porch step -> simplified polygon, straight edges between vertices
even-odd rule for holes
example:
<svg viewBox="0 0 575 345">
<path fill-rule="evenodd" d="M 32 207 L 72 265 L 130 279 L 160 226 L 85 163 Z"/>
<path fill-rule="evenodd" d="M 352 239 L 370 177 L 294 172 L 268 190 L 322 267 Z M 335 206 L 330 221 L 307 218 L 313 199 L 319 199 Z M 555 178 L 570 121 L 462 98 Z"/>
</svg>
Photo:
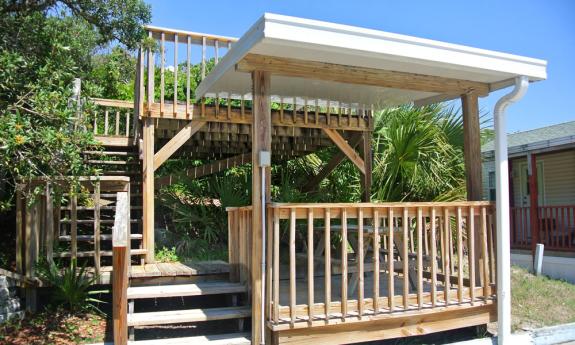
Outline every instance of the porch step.
<svg viewBox="0 0 575 345">
<path fill-rule="evenodd" d="M 242 306 L 240 307 L 231 307 L 219 308 L 199 309 L 177 310 L 154 312 L 148 312 L 128 314 L 127 326 L 143 326 L 156 325 L 175 324 L 207 321 L 231 319 L 246 318 L 251 316 L 251 308 L 246 306 Z"/>
<path fill-rule="evenodd" d="M 245 285 L 239 283 L 221 282 L 199 282 L 201 283 L 192 284 L 149 286 L 133 287 L 129 287 L 127 291 L 127 299 L 159 298 L 208 295 L 222 294 L 245 293 L 247 289 Z"/>
<path fill-rule="evenodd" d="M 127 343 L 131 345 L 186 345 L 191 344 L 198 345 L 202 345 L 206 344 L 211 345 L 247 345 L 251 344 L 250 335 L 249 333 L 233 333 L 229 334 L 223 334 L 204 336 L 185 337 L 179 338 L 157 339 L 137 341 L 131 341 Z"/>
</svg>

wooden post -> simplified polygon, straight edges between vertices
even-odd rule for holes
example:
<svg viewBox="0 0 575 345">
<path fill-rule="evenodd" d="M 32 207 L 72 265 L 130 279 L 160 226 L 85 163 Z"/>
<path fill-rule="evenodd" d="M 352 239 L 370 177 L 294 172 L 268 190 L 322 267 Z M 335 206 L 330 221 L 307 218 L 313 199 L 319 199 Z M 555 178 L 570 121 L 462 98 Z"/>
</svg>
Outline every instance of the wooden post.
<svg viewBox="0 0 575 345">
<path fill-rule="evenodd" d="M 539 231 L 538 201 L 538 185 L 537 181 L 538 177 L 537 166 L 537 159 L 535 154 L 529 153 L 527 157 L 528 161 L 528 176 L 529 184 L 530 206 L 530 222 L 531 236 L 532 240 L 531 243 L 532 255 L 535 259 L 535 251 L 537 243 L 539 243 L 539 237 L 540 229 Z"/>
<path fill-rule="evenodd" d="M 113 277 L 112 281 L 113 287 L 113 336 L 115 345 L 126 345 L 128 340 L 127 315 L 128 309 L 127 296 L 129 265 L 129 253 L 128 236 L 129 232 L 128 228 L 130 223 L 129 218 L 129 192 L 117 192 L 117 204 L 112 237 L 113 241 Z"/>
<path fill-rule="evenodd" d="M 463 117 L 464 137 L 464 154 L 466 177 L 467 201 L 478 201 L 482 200 L 481 153 L 480 132 L 479 113 L 478 98 L 477 94 L 471 93 L 461 95 Z M 480 280 L 479 271 L 480 263 L 483 257 L 475 263 L 476 280 Z M 474 246 L 474 253 L 481 253 L 481 247 L 479 241 L 475 241 Z M 474 237 L 480 238 L 480 231 L 476 227 Z M 479 220 L 476 218 L 475 223 L 477 224 Z"/>
<path fill-rule="evenodd" d="M 146 263 L 154 263 L 154 175 L 154 119 L 148 117 L 144 119 L 143 138 L 143 217 L 143 239 L 144 247 L 147 251 L 145 258 Z"/>
<path fill-rule="evenodd" d="M 372 134 L 371 129 L 367 131 L 363 132 L 362 149 L 362 154 L 364 162 L 365 168 L 365 172 L 362 176 L 362 189 L 363 187 L 362 200 L 364 202 L 370 202 L 371 200 L 372 171 L 372 155 L 371 142 Z"/>
<path fill-rule="evenodd" d="M 259 155 L 261 151 L 271 151 L 271 118 L 270 97 L 269 93 L 270 87 L 270 74 L 266 72 L 254 71 L 252 74 L 253 114 L 252 137 L 252 233 L 252 246 L 251 250 L 252 260 L 251 264 L 252 312 L 252 344 L 256 345 L 260 344 L 262 327 L 261 318 L 261 308 L 262 298 L 261 293 L 262 282 L 261 277 L 262 273 L 261 269 L 262 255 L 261 257 L 262 236 L 265 225 L 261 221 L 262 204 L 261 200 L 262 192 L 261 187 L 262 181 L 261 170 L 259 166 Z M 265 188 L 266 200 L 269 200 L 270 192 L 271 169 L 268 166 L 265 170 L 266 184 Z"/>
<path fill-rule="evenodd" d="M 481 166 L 481 155 L 480 132 L 478 105 L 478 98 L 476 94 L 470 93 L 461 96 L 463 116 L 464 134 L 464 152 L 466 175 L 467 199 L 470 201 L 478 201 L 482 199 Z"/>
</svg>

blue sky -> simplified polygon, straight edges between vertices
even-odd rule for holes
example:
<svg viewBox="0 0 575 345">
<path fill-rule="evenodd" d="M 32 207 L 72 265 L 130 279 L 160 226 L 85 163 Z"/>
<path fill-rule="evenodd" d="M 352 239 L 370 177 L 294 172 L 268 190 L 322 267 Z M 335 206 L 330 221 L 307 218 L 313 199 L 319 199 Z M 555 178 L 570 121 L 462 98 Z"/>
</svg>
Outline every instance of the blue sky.
<svg viewBox="0 0 575 345">
<path fill-rule="evenodd" d="M 418 0 L 410 1 L 356 0 L 340 1 L 288 0 L 219 1 L 147 0 L 152 6 L 152 25 L 230 36 L 239 37 L 265 12 L 269 12 L 328 21 L 432 39 L 548 60 L 548 80 L 532 84 L 524 99 L 508 109 L 508 132 L 521 131 L 558 123 L 575 120 L 575 0 L 510 0 L 502 1 L 488 0 L 472 1 L 438 0 L 434 1 Z M 482 111 L 491 114 L 494 104 L 503 92 L 499 91 L 480 101 Z"/>
</svg>

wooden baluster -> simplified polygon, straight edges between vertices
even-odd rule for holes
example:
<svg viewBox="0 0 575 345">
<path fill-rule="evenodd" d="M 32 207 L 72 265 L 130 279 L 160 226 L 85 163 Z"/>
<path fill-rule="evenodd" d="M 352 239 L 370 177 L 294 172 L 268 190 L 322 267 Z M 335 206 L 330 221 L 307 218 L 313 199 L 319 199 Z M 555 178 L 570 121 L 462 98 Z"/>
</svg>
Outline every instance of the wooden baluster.
<svg viewBox="0 0 575 345">
<path fill-rule="evenodd" d="M 483 295 L 486 300 L 489 296 L 489 287 L 490 283 L 489 274 L 488 258 L 487 229 L 487 216 L 486 209 L 483 205 L 481 208 L 481 231 L 482 253 L 482 270 L 481 274 L 483 287 Z"/>
<path fill-rule="evenodd" d="M 347 247 L 348 243 L 347 236 L 347 209 L 342 207 L 341 212 L 341 221 L 342 225 L 341 230 L 341 287 L 341 310 L 342 318 L 345 318 L 347 315 L 347 303 L 348 283 L 347 254 Z"/>
<path fill-rule="evenodd" d="M 105 110 L 105 116 L 104 127 L 104 131 L 103 135 L 108 135 L 109 129 L 109 115 L 108 110 Z"/>
<path fill-rule="evenodd" d="M 490 264 L 491 270 L 490 269 L 491 279 L 492 282 L 496 282 L 496 265 L 495 248 L 495 244 L 494 233 L 495 229 L 493 225 L 493 210 L 491 209 L 488 215 L 487 224 L 488 224 L 487 228 L 489 239 Z"/>
<path fill-rule="evenodd" d="M 93 128 L 93 133 L 96 135 L 98 131 L 98 127 L 97 118 L 98 114 L 97 111 L 94 111 L 94 115 Z"/>
<path fill-rule="evenodd" d="M 308 313 L 309 323 L 311 324 L 313 320 L 314 310 L 314 241 L 313 237 L 314 225 L 314 220 L 313 207 L 308 209 L 307 219 L 308 225 L 307 249 L 308 279 Z"/>
<path fill-rule="evenodd" d="M 206 40 L 206 36 L 202 37 L 202 49 L 201 68 L 201 78 L 202 80 L 205 79 L 206 73 L 206 45 L 207 47 Z"/>
<path fill-rule="evenodd" d="M 290 318 L 290 322 L 293 326 L 296 316 L 296 268 L 295 245 L 296 219 L 296 212 L 295 208 L 290 208 L 290 217 L 289 240 L 289 266 L 290 270 L 289 287 Z"/>
<path fill-rule="evenodd" d="M 294 95 L 293 100 L 292 122 L 295 124 L 297 121 L 297 99 Z"/>
<path fill-rule="evenodd" d="M 155 66 L 154 49 L 148 49 L 147 54 L 148 70 L 147 75 L 148 73 L 147 88 L 147 109 L 149 115 L 152 105 L 155 101 Z M 151 31 L 148 33 L 150 41 L 153 39 L 153 35 Z"/>
<path fill-rule="evenodd" d="M 178 112 L 178 34 L 176 34 L 178 33 L 174 34 L 174 82 L 173 89 L 174 87 L 173 93 L 174 91 L 173 98 L 173 113 L 174 117 L 176 117 Z"/>
<path fill-rule="evenodd" d="M 446 252 L 444 264 L 444 296 L 446 307 L 449 303 L 450 295 L 450 264 L 451 256 L 447 247 Z M 448 239 L 451 237 L 450 220 L 449 210 L 446 206 L 444 209 L 444 228 L 443 235 L 445 240 L 444 241 L 445 246 L 448 247 L 451 245 L 451 241 Z"/>
<path fill-rule="evenodd" d="M 470 284 L 469 289 L 469 297 L 471 300 L 471 304 L 474 305 L 475 295 L 475 261 L 475 241 L 474 237 L 475 233 L 475 216 L 474 207 L 470 205 L 468 212 L 468 235 L 467 233 L 468 241 L 468 254 L 469 276 L 469 280 Z"/>
<path fill-rule="evenodd" d="M 404 310 L 407 310 L 409 307 L 409 254 L 409 223 L 408 210 L 405 206 L 403 209 L 402 225 L 403 227 L 403 249 L 402 247 L 403 253 L 403 302 Z"/>
<path fill-rule="evenodd" d="M 325 294 L 324 298 L 325 302 L 325 310 L 326 320 L 330 319 L 329 318 L 331 301 L 331 221 L 330 208 L 325 208 L 324 223 L 325 227 L 324 232 L 324 276 Z"/>
<path fill-rule="evenodd" d="M 101 247 L 100 243 L 101 239 L 100 232 L 100 206 L 101 208 L 100 201 L 100 182 L 96 180 L 94 187 L 94 226 L 94 266 L 97 277 L 100 271 L 100 262 L 101 264 L 100 255 L 100 247 Z"/>
<path fill-rule="evenodd" d="M 165 90 L 165 38 L 165 34 L 163 31 L 161 34 L 161 45 L 160 49 L 161 61 L 160 66 L 161 64 L 160 75 L 160 113 L 163 117 L 164 113 Z"/>
<path fill-rule="evenodd" d="M 214 45 L 215 55 L 214 53 L 215 59 L 215 64 L 218 64 L 219 60 L 219 41 L 217 39 L 214 41 Z"/>
<path fill-rule="evenodd" d="M 459 303 L 463 303 L 463 256 L 462 237 L 463 233 L 462 228 L 463 224 L 462 213 L 461 207 L 457 207 L 457 243 L 458 265 L 458 297 Z"/>
<path fill-rule="evenodd" d="M 304 97 L 304 123 L 307 124 L 308 124 L 308 98 L 306 97 Z"/>
<path fill-rule="evenodd" d="M 393 312 L 395 308 L 394 283 L 394 239 L 393 241 L 394 233 L 394 216 L 393 209 L 390 207 L 388 210 L 388 258 L 388 302 L 390 312 Z"/>
<path fill-rule="evenodd" d="M 116 111 L 115 116 L 115 135 L 118 136 L 120 132 L 120 112 L 118 111 Z"/>
<path fill-rule="evenodd" d="M 379 283 L 380 275 L 380 260 L 379 256 L 380 250 L 380 239 L 379 228 L 380 224 L 379 213 L 378 209 L 374 209 L 373 213 L 374 229 L 373 252 L 374 267 L 373 296 L 373 310 L 376 315 L 379 311 L 379 292 L 380 288 Z"/>
<path fill-rule="evenodd" d="M 331 113 L 330 100 L 327 100 L 326 113 L 326 124 L 329 128 L 330 125 L 331 119 Z"/>
<path fill-rule="evenodd" d="M 316 125 L 320 124 L 319 123 L 319 112 L 318 99 L 315 99 L 315 116 L 314 120 Z"/>
<path fill-rule="evenodd" d="M 422 208 L 418 206 L 417 213 L 417 294 L 418 306 L 420 310 L 423 306 L 423 296 L 422 298 L 423 290 L 423 254 L 422 237 L 423 225 Z"/>
<path fill-rule="evenodd" d="M 46 184 L 45 194 L 46 212 L 44 222 L 45 222 L 46 240 L 46 254 L 47 262 L 51 262 L 53 259 L 53 253 L 54 229 L 54 212 L 52 196 L 52 187 L 49 181 Z"/>
<path fill-rule="evenodd" d="M 71 257 L 74 261 L 77 257 L 77 201 L 77 197 L 76 192 L 71 189 L 70 194 L 71 194 L 70 198 L 71 222 Z"/>
<path fill-rule="evenodd" d="M 431 292 L 431 301 L 432 307 L 436 307 L 437 301 L 436 302 L 437 286 L 437 258 L 436 253 L 437 255 L 436 240 L 436 211 L 433 206 L 431 209 L 430 231 L 431 239 L 431 277 L 432 281 Z"/>
<path fill-rule="evenodd" d="M 190 119 L 190 114 L 190 108 L 191 88 L 190 84 L 191 82 L 191 70 L 190 72 L 191 66 L 190 62 L 191 60 L 191 36 L 187 36 L 187 44 L 186 67 L 186 117 Z"/>
<path fill-rule="evenodd" d="M 272 320 L 272 278 L 273 272 L 272 268 L 273 262 L 273 248 L 274 250 L 273 241 L 274 226 L 273 221 L 273 208 L 264 205 L 261 207 L 266 207 L 267 212 L 266 217 L 266 232 L 267 237 L 265 246 L 266 254 L 266 268 L 265 295 L 265 308 L 266 306 L 265 313 L 266 321 Z M 244 324 L 241 324 L 239 328 L 242 330 Z"/>
<path fill-rule="evenodd" d="M 231 97 L 230 99 L 231 93 L 228 92 L 227 103 L 227 119 L 230 120 L 231 120 Z"/>
<path fill-rule="evenodd" d="M 359 252 L 356 254 L 358 258 L 357 266 L 358 272 L 358 298 L 357 296 L 358 304 L 358 308 L 359 318 L 361 319 L 364 313 L 364 236 L 363 209 L 359 207 L 358 212 L 358 243 L 357 247 Z"/>
<path fill-rule="evenodd" d="M 243 120 L 245 117 L 245 103 L 244 94 L 242 94 L 241 97 L 240 105 L 241 119 Z"/>
<path fill-rule="evenodd" d="M 341 104 L 342 103 L 338 102 L 338 106 L 337 110 L 338 108 L 337 118 L 338 126 L 342 126 L 341 125 L 342 109 Z"/>
<path fill-rule="evenodd" d="M 127 112 L 125 114 L 126 117 L 125 122 L 125 136 L 128 137 L 130 136 L 130 114 L 131 113 Z"/>
<path fill-rule="evenodd" d="M 274 215 L 273 213 L 274 221 L 273 248 L 274 253 L 273 270 L 274 279 L 273 277 L 273 304 L 274 308 L 273 313 L 273 320 L 276 325 L 279 321 L 279 305 L 280 301 L 279 296 L 279 267 L 280 255 L 279 251 L 280 247 L 280 243 L 279 239 L 280 235 L 280 225 L 279 210 L 274 208 Z"/>
</svg>

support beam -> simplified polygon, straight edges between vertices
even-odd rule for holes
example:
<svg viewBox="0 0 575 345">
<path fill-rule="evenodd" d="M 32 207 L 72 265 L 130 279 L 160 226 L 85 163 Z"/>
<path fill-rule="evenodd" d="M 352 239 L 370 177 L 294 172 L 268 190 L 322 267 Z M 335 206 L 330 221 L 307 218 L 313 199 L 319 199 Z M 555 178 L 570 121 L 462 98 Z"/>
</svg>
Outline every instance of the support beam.
<svg viewBox="0 0 575 345">
<path fill-rule="evenodd" d="M 198 131 L 206 122 L 204 121 L 191 121 L 183 128 L 167 143 L 153 156 L 153 161 L 154 171 L 156 170 L 168 159 Z"/>
<path fill-rule="evenodd" d="M 154 119 L 150 118 L 143 118 L 143 183 L 142 187 L 143 203 L 143 241 L 144 247 L 147 251 L 145 258 L 146 263 L 153 263 L 154 261 L 154 201 L 155 196 L 154 191 Z"/>
<path fill-rule="evenodd" d="M 340 150 L 325 164 L 320 172 L 316 175 L 310 178 L 306 184 L 301 188 L 305 192 L 309 192 L 315 187 L 324 179 L 334 170 L 340 165 L 347 156 Z M 361 132 L 353 134 L 349 141 L 350 146 L 354 149 L 358 144 L 362 141 L 363 137 Z"/>
<path fill-rule="evenodd" d="M 251 163 L 251 154 L 241 154 L 236 156 L 220 160 L 189 169 L 186 170 L 184 174 L 163 176 L 155 179 L 156 189 L 157 189 L 165 185 L 169 185 L 180 180 L 184 176 L 192 178 L 198 178 L 220 172 L 224 170 L 249 163 Z"/>
<path fill-rule="evenodd" d="M 367 85 L 408 90 L 449 94 L 464 94 L 472 92 L 481 96 L 489 94 L 489 85 L 484 83 L 434 76 L 361 67 L 352 66 L 321 62 L 316 62 L 287 58 L 253 54 L 249 54 L 236 64 L 236 71 L 249 72 L 256 70 L 262 70 L 277 75 L 337 82 L 349 84 Z"/>
<path fill-rule="evenodd" d="M 470 201 L 482 201 L 481 159 L 480 126 L 479 120 L 478 99 L 477 94 L 465 94 L 461 96 L 463 117 L 464 137 L 464 153 L 466 177 L 467 199 Z"/>
<path fill-rule="evenodd" d="M 265 191 L 261 191 L 262 179 L 261 170 L 259 166 L 259 152 L 264 151 L 271 152 L 271 136 L 272 126 L 271 122 L 270 85 L 270 74 L 266 72 L 254 71 L 252 74 L 252 85 L 253 89 L 252 93 L 254 98 L 253 105 L 254 120 L 252 127 L 252 226 L 251 274 L 252 320 L 252 345 L 259 345 L 261 341 L 262 325 L 262 321 L 261 306 L 263 302 L 261 293 L 262 289 L 262 237 L 265 230 L 265 224 L 262 223 L 261 215 L 262 209 L 266 206 L 262 204 L 262 192 L 265 193 L 266 200 L 270 201 L 270 192 L 271 170 L 269 167 L 265 169 L 265 180 L 266 182 Z"/>
<path fill-rule="evenodd" d="M 337 131 L 330 129 L 325 128 L 323 129 L 326 134 L 347 157 L 358 167 L 362 174 L 365 174 L 365 164 L 363 159 L 359 155 L 348 143 Z"/>
<path fill-rule="evenodd" d="M 461 96 L 462 109 L 463 115 L 464 139 L 464 155 L 466 178 L 467 201 L 478 201 L 482 200 L 482 185 L 481 170 L 482 172 L 481 157 L 480 128 L 479 115 L 478 98 L 476 94 L 469 93 Z M 481 277 L 480 271 L 481 263 L 485 258 L 481 257 L 475 264 L 476 281 L 480 281 Z M 474 241 L 474 253 L 482 253 L 481 241 Z M 474 232 L 474 238 L 477 239 L 481 238 L 481 227 L 477 226 Z M 474 224 L 480 224 L 480 218 L 476 216 Z"/>
</svg>

